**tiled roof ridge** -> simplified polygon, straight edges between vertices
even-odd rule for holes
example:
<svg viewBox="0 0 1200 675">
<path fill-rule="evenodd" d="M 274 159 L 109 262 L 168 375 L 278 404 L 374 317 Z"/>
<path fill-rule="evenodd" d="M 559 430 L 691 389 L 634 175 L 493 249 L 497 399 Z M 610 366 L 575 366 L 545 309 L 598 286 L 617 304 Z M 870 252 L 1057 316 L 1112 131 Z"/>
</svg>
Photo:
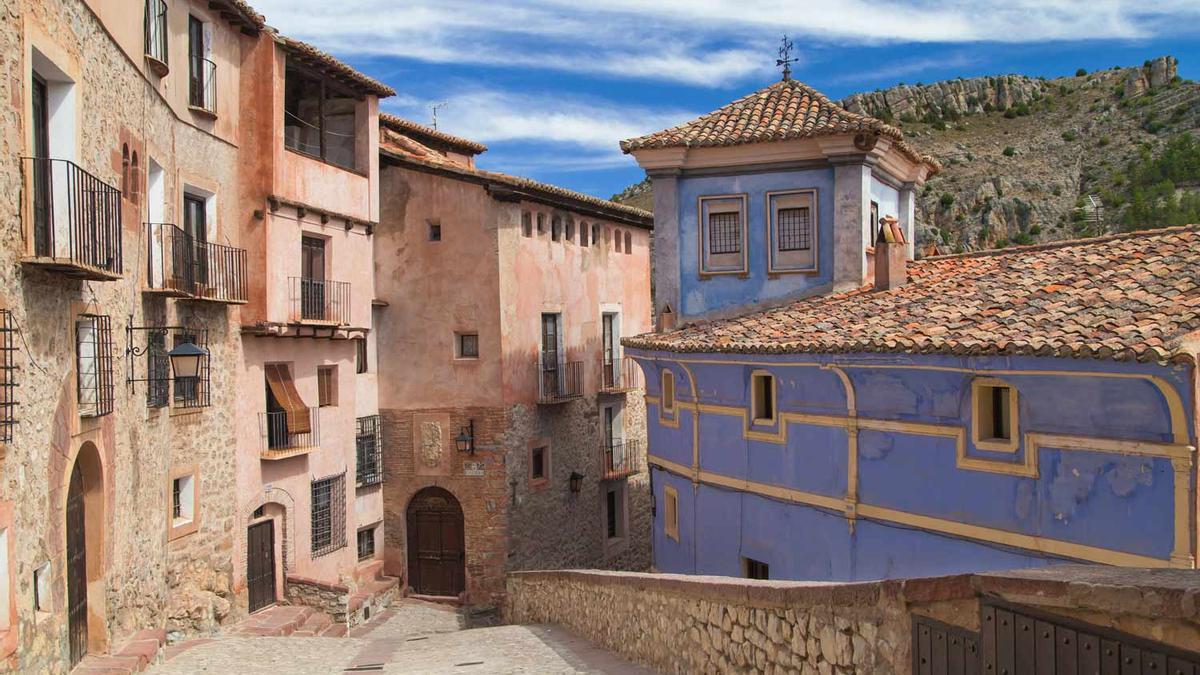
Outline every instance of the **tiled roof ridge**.
<svg viewBox="0 0 1200 675">
<path fill-rule="evenodd" d="M 389 86 L 362 73 L 328 53 L 306 42 L 283 35 L 276 29 L 269 27 L 273 40 L 285 48 L 299 53 L 303 56 L 318 62 L 323 66 L 362 89 L 381 98 L 394 96 L 396 92 Z"/>
<path fill-rule="evenodd" d="M 263 30 L 266 26 L 266 18 L 243 0 L 226 0 L 238 10 L 257 30 Z"/>
<path fill-rule="evenodd" d="M 1189 231 L 1200 231 L 1200 223 L 1147 229 L 1070 239 L 1027 245 L 931 256 L 915 261 L 909 261 L 909 265 L 956 260 L 957 259 L 977 258 L 1013 255 L 1080 246 L 1085 246 L 1106 243 L 1119 240 L 1163 236 Z"/>
<path fill-rule="evenodd" d="M 644 221 L 650 226 L 653 222 L 653 214 L 645 210 L 578 192 L 569 189 L 523 177 L 476 168 L 471 168 L 383 151 L 390 156 L 404 161 L 448 172 L 474 176 L 506 184 L 512 187 L 535 190 L 561 197 L 602 209 L 623 214 L 627 217 Z"/>
<path fill-rule="evenodd" d="M 381 124 L 399 132 L 411 132 L 435 139 L 444 143 L 464 149 L 476 155 L 487 151 L 487 146 L 479 142 L 463 137 L 450 134 L 442 131 L 407 119 L 393 114 L 381 112 L 378 117 Z"/>
</svg>

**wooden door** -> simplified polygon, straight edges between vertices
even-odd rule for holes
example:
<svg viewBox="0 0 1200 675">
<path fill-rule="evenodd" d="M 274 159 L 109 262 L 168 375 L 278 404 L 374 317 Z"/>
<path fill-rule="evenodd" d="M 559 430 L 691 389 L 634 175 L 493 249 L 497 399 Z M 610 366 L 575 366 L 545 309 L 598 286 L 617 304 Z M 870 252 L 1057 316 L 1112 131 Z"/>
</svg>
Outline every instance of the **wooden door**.
<svg viewBox="0 0 1200 675">
<path fill-rule="evenodd" d="M 558 321 L 558 314 L 542 314 L 542 392 L 544 396 L 557 397 L 561 389 L 559 385 Z"/>
<path fill-rule="evenodd" d="M 184 228 L 188 241 L 188 246 L 177 246 L 175 250 L 176 254 L 185 256 L 178 262 L 181 266 L 176 268 L 176 273 L 184 271 L 189 290 L 196 291 L 192 284 L 207 285 L 208 279 L 206 203 L 204 199 L 190 194 L 184 194 Z"/>
<path fill-rule="evenodd" d="M 80 467 L 77 463 L 72 472 L 67 500 L 66 525 L 67 548 L 66 555 L 67 595 L 70 662 L 72 667 L 80 662 L 87 652 L 88 644 L 87 569 L 84 488 Z"/>
<path fill-rule="evenodd" d="M 274 529 L 274 522 L 269 520 L 252 525 L 248 528 L 247 571 L 249 598 L 249 611 L 253 612 L 274 604 L 276 600 L 276 593 Z"/>
<path fill-rule="evenodd" d="M 51 164 L 49 160 L 48 96 L 47 85 L 43 79 L 34 74 L 31 88 L 32 100 L 33 154 L 36 159 L 32 161 L 33 171 L 33 224 L 34 254 L 40 256 L 53 256 L 51 208 Z"/>
<path fill-rule="evenodd" d="M 604 376 L 603 386 L 610 388 L 620 386 L 617 380 L 617 375 L 615 345 L 614 326 L 615 314 L 605 313 L 602 317 L 603 378 Z"/>
<path fill-rule="evenodd" d="M 310 320 L 327 320 L 325 296 L 325 241 L 319 238 L 311 237 L 302 237 L 301 286 L 302 318 Z"/>
<path fill-rule="evenodd" d="M 465 548 L 462 510 L 457 500 L 449 493 L 439 488 L 427 488 L 416 495 L 410 504 L 407 515 L 409 568 L 409 585 L 416 594 L 438 596 L 457 596 L 465 590 Z"/>
<path fill-rule="evenodd" d="M 203 28 L 203 22 L 193 16 L 189 16 L 188 36 L 189 40 L 189 105 L 204 108 L 206 101 L 205 97 L 206 87 L 204 67 L 205 50 Z"/>
</svg>

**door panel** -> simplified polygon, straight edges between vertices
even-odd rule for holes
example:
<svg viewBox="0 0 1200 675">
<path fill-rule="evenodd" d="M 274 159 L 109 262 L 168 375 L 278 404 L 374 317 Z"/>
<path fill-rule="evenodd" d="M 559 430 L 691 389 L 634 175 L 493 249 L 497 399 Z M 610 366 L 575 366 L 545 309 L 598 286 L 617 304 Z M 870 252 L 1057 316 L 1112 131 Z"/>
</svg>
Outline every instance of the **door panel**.
<svg viewBox="0 0 1200 675">
<path fill-rule="evenodd" d="M 67 536 L 67 577 L 70 663 L 73 668 L 86 655 L 88 642 L 87 609 L 87 575 L 84 488 L 80 469 L 77 463 L 72 472 L 67 502 L 66 524 Z"/>
<path fill-rule="evenodd" d="M 33 162 L 33 222 L 34 254 L 40 256 L 52 256 L 51 219 L 51 170 L 49 160 Z M 33 79 L 31 92 L 32 97 L 33 153 L 36 158 L 49 158 L 48 93 L 46 82 L 35 75 Z"/>
<path fill-rule="evenodd" d="M 251 526 L 248 530 L 247 573 L 249 592 L 249 611 L 253 612 L 274 604 L 276 600 L 276 589 L 274 543 L 274 521 L 266 521 Z"/>
<path fill-rule="evenodd" d="M 302 237 L 301 286 L 302 318 L 310 320 L 327 320 L 325 294 L 325 240 L 313 237 Z"/>
<path fill-rule="evenodd" d="M 465 562 L 463 516 L 457 500 L 446 491 L 436 488 L 428 488 L 417 495 L 410 504 L 407 515 L 409 559 L 409 584 L 415 593 L 425 595 L 456 596 L 465 590 Z"/>
</svg>

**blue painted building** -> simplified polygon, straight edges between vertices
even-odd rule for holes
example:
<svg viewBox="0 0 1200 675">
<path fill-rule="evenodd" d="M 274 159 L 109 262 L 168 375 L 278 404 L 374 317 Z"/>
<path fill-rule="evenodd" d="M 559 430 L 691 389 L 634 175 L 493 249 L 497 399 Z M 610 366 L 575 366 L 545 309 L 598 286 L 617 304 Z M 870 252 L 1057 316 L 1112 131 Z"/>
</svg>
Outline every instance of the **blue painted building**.
<svg viewBox="0 0 1200 675">
<path fill-rule="evenodd" d="M 650 462 L 655 500 L 654 561 L 659 571 L 791 579 L 860 580 L 1046 565 L 1074 561 L 1153 567 L 1194 567 L 1196 546 L 1196 331 L 1200 325 L 1200 231 L 1182 228 L 912 262 L 913 193 L 938 166 L 882 122 L 847 112 L 799 82 L 784 80 L 693 122 L 621 144 L 649 172 L 655 190 L 656 306 L 666 325 L 623 343 L 645 372 Z"/>
</svg>

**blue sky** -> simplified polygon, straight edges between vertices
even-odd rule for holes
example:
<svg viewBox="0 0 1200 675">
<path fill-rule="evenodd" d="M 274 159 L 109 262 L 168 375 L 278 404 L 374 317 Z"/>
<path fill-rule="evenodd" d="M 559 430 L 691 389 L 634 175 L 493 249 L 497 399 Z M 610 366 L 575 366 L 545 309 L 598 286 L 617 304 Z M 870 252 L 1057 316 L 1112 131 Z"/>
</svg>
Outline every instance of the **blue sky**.
<svg viewBox="0 0 1200 675">
<path fill-rule="evenodd" d="M 1178 57 L 1182 77 L 1200 80 L 1200 0 L 1086 0 L 891 0 L 341 0 L 253 0 L 270 25 L 332 53 L 397 90 L 398 95 L 383 102 L 383 110 L 429 124 L 431 104 L 440 103 L 439 128 L 484 142 L 491 149 L 479 158 L 480 167 L 528 176 L 606 198 L 644 176 L 633 160 L 619 152 L 618 140 L 686 121 L 779 79 L 774 62 L 780 35 L 787 32 L 796 44 L 794 75 L 833 98 L 895 84 L 1008 73 L 1052 77 L 1120 65 L 1132 65 L 1166 53 Z"/>
</svg>

